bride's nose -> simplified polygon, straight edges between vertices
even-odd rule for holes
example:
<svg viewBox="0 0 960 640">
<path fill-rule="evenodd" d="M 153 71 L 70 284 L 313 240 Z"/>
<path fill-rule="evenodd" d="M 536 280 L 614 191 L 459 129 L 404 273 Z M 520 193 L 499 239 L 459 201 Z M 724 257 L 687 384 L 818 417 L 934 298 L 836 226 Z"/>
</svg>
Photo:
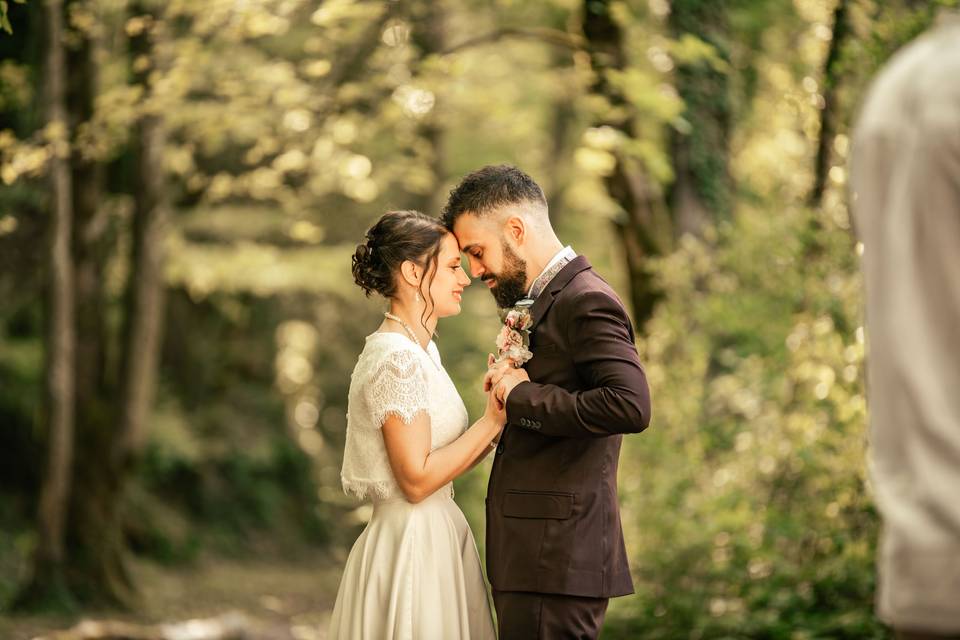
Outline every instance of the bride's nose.
<svg viewBox="0 0 960 640">
<path fill-rule="evenodd" d="M 472 281 L 465 271 L 461 269 L 458 274 L 462 277 L 459 280 L 463 287 L 469 286 Z"/>
</svg>

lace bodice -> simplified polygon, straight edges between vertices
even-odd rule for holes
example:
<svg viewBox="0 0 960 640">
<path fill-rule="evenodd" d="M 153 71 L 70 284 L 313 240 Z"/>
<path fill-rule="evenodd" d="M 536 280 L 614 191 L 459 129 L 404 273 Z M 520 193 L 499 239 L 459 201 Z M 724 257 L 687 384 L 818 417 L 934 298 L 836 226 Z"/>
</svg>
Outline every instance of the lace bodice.
<svg viewBox="0 0 960 640">
<path fill-rule="evenodd" d="M 450 443 L 462 434 L 468 426 L 467 411 L 457 390 L 442 365 L 436 345 L 431 340 L 426 351 L 403 334 L 388 332 L 378 332 L 367 336 L 365 346 L 352 373 L 348 399 L 346 442 L 341 478 L 344 491 L 360 498 L 390 499 L 402 495 L 390 468 L 380 428 L 387 416 L 392 414 L 409 424 L 420 411 L 428 412 L 431 425 L 431 451 Z"/>
</svg>

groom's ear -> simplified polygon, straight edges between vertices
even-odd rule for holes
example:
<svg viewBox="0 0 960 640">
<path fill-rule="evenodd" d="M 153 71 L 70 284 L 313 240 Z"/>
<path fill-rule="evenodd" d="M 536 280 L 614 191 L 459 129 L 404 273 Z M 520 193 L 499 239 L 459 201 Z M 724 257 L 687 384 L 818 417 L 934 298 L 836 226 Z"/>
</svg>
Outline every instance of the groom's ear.
<svg viewBox="0 0 960 640">
<path fill-rule="evenodd" d="M 526 223 L 520 216 L 510 216 L 505 223 L 504 231 L 509 238 L 513 240 L 516 245 L 522 245 L 526 238 L 527 232 Z"/>
</svg>

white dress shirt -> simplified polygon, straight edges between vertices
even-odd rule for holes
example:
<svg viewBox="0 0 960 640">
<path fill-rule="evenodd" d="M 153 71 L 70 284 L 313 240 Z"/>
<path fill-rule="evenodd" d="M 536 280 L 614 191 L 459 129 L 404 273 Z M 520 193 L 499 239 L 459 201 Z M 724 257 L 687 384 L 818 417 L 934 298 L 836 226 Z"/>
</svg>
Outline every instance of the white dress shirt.
<svg viewBox="0 0 960 640">
<path fill-rule="evenodd" d="M 883 620 L 899 628 L 947 634 L 960 633 L 960 14 L 941 15 L 940 24 L 897 53 L 873 83 L 853 135 L 851 171 L 852 205 L 856 229 L 864 247 L 863 264 L 866 291 L 867 383 L 870 429 L 870 473 L 884 525 L 878 555 L 878 613 Z"/>
</svg>

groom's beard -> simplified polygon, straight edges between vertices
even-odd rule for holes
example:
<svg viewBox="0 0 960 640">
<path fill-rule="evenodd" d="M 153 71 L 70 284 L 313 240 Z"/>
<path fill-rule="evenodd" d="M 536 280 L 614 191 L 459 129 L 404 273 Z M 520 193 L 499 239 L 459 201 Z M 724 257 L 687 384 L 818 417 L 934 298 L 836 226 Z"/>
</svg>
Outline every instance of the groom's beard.
<svg viewBox="0 0 960 640">
<path fill-rule="evenodd" d="M 526 283 L 527 277 L 526 262 L 509 247 L 506 242 L 502 242 L 504 261 L 504 266 L 499 274 L 492 274 L 495 284 L 491 291 L 499 308 L 508 308 L 514 306 L 516 302 L 526 295 Z M 491 279 L 485 276 L 484 280 Z"/>
</svg>

